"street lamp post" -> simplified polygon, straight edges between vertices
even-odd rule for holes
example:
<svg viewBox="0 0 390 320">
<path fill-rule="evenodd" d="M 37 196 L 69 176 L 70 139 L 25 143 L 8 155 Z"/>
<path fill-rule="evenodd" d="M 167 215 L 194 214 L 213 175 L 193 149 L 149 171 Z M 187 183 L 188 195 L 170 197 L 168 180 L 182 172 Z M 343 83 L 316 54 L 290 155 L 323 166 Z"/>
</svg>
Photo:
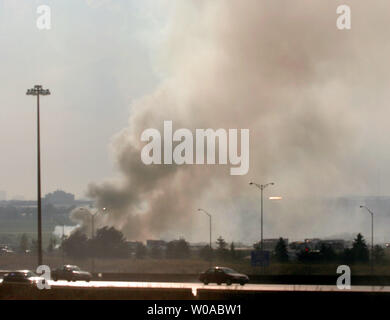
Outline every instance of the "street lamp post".
<svg viewBox="0 0 390 320">
<path fill-rule="evenodd" d="M 84 208 L 80 208 L 80 210 L 84 211 L 88 211 L 91 216 L 91 240 L 94 240 L 95 236 L 95 215 L 97 215 L 99 213 L 99 209 L 94 213 Z M 93 273 L 95 268 L 95 263 L 94 254 L 92 251 L 91 268 L 92 273 Z M 102 212 L 104 212 L 108 209 L 104 207 L 104 208 L 101 209 Z"/>
<path fill-rule="evenodd" d="M 95 237 L 95 214 L 96 216 L 99 212 L 99 208 L 95 213 L 90 213 L 91 215 L 91 239 L 94 239 Z M 102 213 L 103 213 L 108 209 L 104 207 L 105 208 L 101 208 Z"/>
<path fill-rule="evenodd" d="M 93 241 L 95 236 L 94 235 L 94 222 L 95 214 L 97 213 L 93 214 L 91 212 L 91 236 L 92 244 L 93 244 L 92 248 L 95 247 L 95 243 Z M 92 274 L 94 273 L 95 265 L 95 261 L 94 252 L 92 252 L 91 269 Z"/>
<path fill-rule="evenodd" d="M 374 242 L 374 215 L 373 213 L 367 206 L 361 205 L 360 208 L 363 208 L 367 210 L 371 215 L 371 252 L 370 256 L 371 260 L 371 274 L 373 274 L 373 264 Z"/>
<path fill-rule="evenodd" d="M 91 213 L 91 238 L 93 241 L 94 237 L 94 218 L 96 213 L 94 214 Z"/>
<path fill-rule="evenodd" d="M 262 256 L 262 260 L 264 256 L 263 251 L 263 193 L 265 188 L 271 185 L 275 185 L 274 184 L 273 182 L 265 184 L 259 184 L 254 182 L 250 182 L 249 185 L 253 185 L 258 188 L 260 189 L 261 193 L 261 238 L 260 247 Z M 263 260 L 262 263 L 263 265 Z"/>
<path fill-rule="evenodd" d="M 64 248 L 63 244 L 65 239 L 65 224 L 63 224 L 62 227 L 62 238 L 61 242 L 62 252 L 62 263 L 64 266 Z"/>
<path fill-rule="evenodd" d="M 209 237 L 210 255 L 210 267 L 212 263 L 212 218 L 211 214 L 206 211 L 206 210 L 199 208 L 198 211 L 204 212 L 209 218 Z"/>
<path fill-rule="evenodd" d="M 79 210 L 84 211 L 88 211 L 91 217 L 91 239 L 94 239 L 95 235 L 95 219 L 94 221 L 95 215 L 97 215 L 99 213 L 99 209 L 94 213 L 87 209 L 82 207 L 83 208 L 79 208 Z M 105 208 L 101 208 L 101 211 L 104 212 L 108 209 L 104 207 Z"/>
<path fill-rule="evenodd" d="M 40 96 L 50 95 L 50 91 L 47 89 L 43 89 L 41 85 L 35 85 L 33 89 L 28 89 L 26 95 L 32 95 L 37 97 L 37 208 L 38 224 L 37 222 L 38 228 L 38 265 L 43 265 L 42 248 L 42 223 L 41 200 L 41 175 L 40 152 Z"/>
</svg>

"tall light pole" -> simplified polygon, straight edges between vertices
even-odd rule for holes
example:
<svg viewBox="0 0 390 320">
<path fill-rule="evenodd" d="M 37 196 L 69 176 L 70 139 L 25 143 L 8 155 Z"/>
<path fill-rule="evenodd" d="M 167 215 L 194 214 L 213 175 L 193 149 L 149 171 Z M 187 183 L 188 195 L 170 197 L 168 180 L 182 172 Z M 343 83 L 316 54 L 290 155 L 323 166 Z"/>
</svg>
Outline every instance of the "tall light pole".
<svg viewBox="0 0 390 320">
<path fill-rule="evenodd" d="M 99 213 L 99 209 L 94 213 L 93 213 L 89 210 L 85 208 L 82 207 L 78 209 L 82 211 L 86 211 L 90 214 L 91 218 L 91 239 L 94 239 L 95 235 L 95 219 L 94 221 L 95 215 L 97 215 Z M 103 213 L 108 210 L 107 209 L 106 207 L 102 208 L 101 209 L 102 213 Z"/>
<path fill-rule="evenodd" d="M 373 262 L 374 244 L 374 215 L 373 213 L 367 206 L 361 205 L 360 208 L 363 208 L 367 210 L 371 215 L 371 256 L 370 254 L 371 260 L 371 274 L 373 274 Z"/>
<path fill-rule="evenodd" d="M 210 267 L 212 263 L 212 218 L 211 214 L 206 211 L 206 210 L 199 208 L 198 211 L 203 212 L 209 217 L 209 237 L 210 255 Z"/>
<path fill-rule="evenodd" d="M 38 265 L 43 265 L 42 248 L 42 223 L 41 200 L 41 175 L 40 152 L 40 96 L 50 95 L 50 91 L 47 89 L 43 89 L 41 85 L 35 85 L 33 89 L 28 89 L 26 95 L 32 95 L 37 97 L 37 211 L 38 221 L 37 226 L 38 224 Z"/>
<path fill-rule="evenodd" d="M 94 222 L 95 214 L 96 216 L 99 212 L 99 208 L 94 214 L 92 213 L 91 212 L 92 226 L 92 239 L 96 238 L 95 237 L 95 220 Z M 108 209 L 104 207 L 105 208 L 101 208 L 101 212 L 103 213 Z"/>
<path fill-rule="evenodd" d="M 95 214 L 96 214 L 98 213 L 92 214 L 91 212 L 91 239 L 93 240 L 95 236 L 94 235 L 94 222 Z"/>
<path fill-rule="evenodd" d="M 264 259 L 263 248 L 263 195 L 264 189 L 271 185 L 275 185 L 274 184 L 273 182 L 265 184 L 259 184 L 254 182 L 250 182 L 249 185 L 252 185 L 260 189 L 261 193 L 261 241 L 260 246 L 262 257 L 262 259 Z M 263 265 L 263 260 L 262 263 Z"/>
<path fill-rule="evenodd" d="M 80 208 L 80 210 L 84 211 L 88 211 L 91 216 L 91 240 L 94 240 L 95 236 L 95 214 L 96 216 L 99 212 L 99 209 L 94 213 L 84 208 Z M 95 264 L 94 254 L 92 251 L 91 268 L 92 273 L 94 272 Z M 107 211 L 107 208 L 103 207 L 105 208 L 101 208 L 102 213 L 103 212 Z"/>
<path fill-rule="evenodd" d="M 65 264 L 64 261 L 64 248 L 63 244 L 65 239 L 65 224 L 62 224 L 62 237 L 61 241 L 62 253 L 62 262 L 63 266 Z"/>
</svg>

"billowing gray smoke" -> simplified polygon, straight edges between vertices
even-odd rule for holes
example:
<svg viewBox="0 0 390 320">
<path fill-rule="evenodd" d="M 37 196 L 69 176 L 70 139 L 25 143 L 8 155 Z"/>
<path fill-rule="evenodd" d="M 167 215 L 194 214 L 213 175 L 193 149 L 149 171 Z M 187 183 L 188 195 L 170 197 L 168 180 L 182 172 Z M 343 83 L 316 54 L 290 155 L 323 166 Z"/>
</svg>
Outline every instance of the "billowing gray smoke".
<svg viewBox="0 0 390 320">
<path fill-rule="evenodd" d="M 371 191 L 374 182 L 369 179 L 377 163 L 361 155 L 365 152 L 376 150 L 373 146 L 386 124 L 383 120 L 387 98 L 385 83 L 389 80 L 388 72 L 387 17 L 390 5 L 380 0 L 376 8 L 372 1 L 356 0 L 352 2 L 352 31 L 341 31 L 336 28 L 336 11 L 339 1 L 226 0 L 206 1 L 177 1 L 176 14 L 169 28 L 169 38 L 162 48 L 159 57 L 159 64 L 167 76 L 156 90 L 133 104 L 128 126 L 116 136 L 113 143 L 121 180 L 89 185 L 89 196 L 97 200 L 97 207 L 109 207 L 106 223 L 121 229 L 129 239 L 137 239 L 185 236 L 190 239 L 199 240 L 207 235 L 207 220 L 195 212 L 200 206 L 214 213 L 214 232 L 230 240 L 254 240 L 258 238 L 258 191 L 247 184 L 252 180 L 262 183 L 274 181 L 276 187 L 267 189 L 267 195 L 282 195 L 285 200 L 276 204 L 267 202 L 266 233 L 264 237 L 281 235 L 299 238 L 348 231 L 360 231 L 364 221 L 349 212 L 332 212 L 321 205 L 313 205 L 313 200 L 348 194 L 364 194 Z M 145 144 L 140 141 L 141 133 L 148 128 L 162 129 L 164 120 L 172 120 L 174 128 L 214 128 L 250 128 L 250 170 L 247 176 L 230 176 L 229 166 L 173 165 L 144 165 L 141 161 L 141 149 Z M 377 126 L 368 131 L 365 124 L 375 120 Z"/>
</svg>

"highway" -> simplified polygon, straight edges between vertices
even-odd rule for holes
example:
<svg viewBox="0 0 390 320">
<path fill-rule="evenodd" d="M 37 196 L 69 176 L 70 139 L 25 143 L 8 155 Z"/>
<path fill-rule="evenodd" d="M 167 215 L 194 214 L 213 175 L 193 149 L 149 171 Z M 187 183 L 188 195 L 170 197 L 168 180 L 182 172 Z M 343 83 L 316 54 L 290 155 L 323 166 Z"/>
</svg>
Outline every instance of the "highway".
<svg viewBox="0 0 390 320">
<path fill-rule="evenodd" d="M 351 289 L 345 290 L 340 290 L 334 285 L 291 285 L 269 284 L 247 284 L 244 286 L 237 284 L 233 284 L 229 286 L 224 284 L 220 285 L 213 284 L 205 285 L 201 283 L 192 283 L 188 282 L 184 283 L 172 282 L 139 282 L 117 281 L 94 281 L 88 282 L 82 281 L 70 282 L 62 280 L 58 281 L 49 281 L 49 284 L 53 287 L 67 287 L 90 288 L 142 288 L 191 289 L 195 297 L 198 289 L 205 289 L 222 290 L 267 292 L 274 291 L 303 292 L 364 292 L 368 293 L 372 292 L 381 293 L 390 293 L 390 286 L 352 286 Z M 2 281 L 0 278 L 0 285 Z"/>
</svg>

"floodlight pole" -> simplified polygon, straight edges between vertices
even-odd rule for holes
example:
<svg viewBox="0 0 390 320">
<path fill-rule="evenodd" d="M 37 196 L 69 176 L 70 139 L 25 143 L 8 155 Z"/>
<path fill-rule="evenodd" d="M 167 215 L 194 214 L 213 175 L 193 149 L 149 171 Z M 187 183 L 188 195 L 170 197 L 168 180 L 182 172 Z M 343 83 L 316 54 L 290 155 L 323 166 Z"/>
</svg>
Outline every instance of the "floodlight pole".
<svg viewBox="0 0 390 320">
<path fill-rule="evenodd" d="M 199 208 L 198 211 L 204 212 L 209 218 L 209 237 L 210 255 L 210 267 L 212 264 L 212 215 L 210 213 L 203 209 Z"/>
<path fill-rule="evenodd" d="M 373 274 L 374 260 L 374 214 L 367 206 L 361 205 L 360 208 L 363 208 L 367 210 L 371 215 L 371 245 L 370 264 L 371 274 Z"/>
<path fill-rule="evenodd" d="M 261 237 L 260 248 L 262 256 L 262 259 L 264 259 L 263 242 L 263 197 L 264 189 L 269 186 L 274 184 L 273 182 L 265 184 L 259 184 L 254 182 L 250 182 L 249 185 L 253 185 L 260 189 L 261 193 Z M 262 261 L 262 264 L 264 268 L 264 261 Z"/>
<path fill-rule="evenodd" d="M 30 95 L 37 96 L 37 210 L 38 224 L 37 222 L 38 228 L 37 234 L 38 250 L 38 265 L 43 265 L 42 244 L 42 216 L 41 193 L 41 169 L 40 146 L 40 95 L 50 95 L 50 91 L 47 89 L 43 89 L 41 85 L 35 85 L 33 89 L 28 89 L 26 95 Z"/>
<path fill-rule="evenodd" d="M 100 212 L 98 207 L 97 211 L 94 213 L 84 208 L 80 208 L 80 210 L 84 211 L 88 211 L 91 217 L 91 240 L 94 240 L 95 238 L 95 215 L 101 212 L 103 213 L 107 211 L 107 208 L 105 207 L 100 209 L 102 210 Z M 92 252 L 91 265 L 91 270 L 93 274 L 95 271 L 95 263 L 94 252 Z"/>
</svg>

